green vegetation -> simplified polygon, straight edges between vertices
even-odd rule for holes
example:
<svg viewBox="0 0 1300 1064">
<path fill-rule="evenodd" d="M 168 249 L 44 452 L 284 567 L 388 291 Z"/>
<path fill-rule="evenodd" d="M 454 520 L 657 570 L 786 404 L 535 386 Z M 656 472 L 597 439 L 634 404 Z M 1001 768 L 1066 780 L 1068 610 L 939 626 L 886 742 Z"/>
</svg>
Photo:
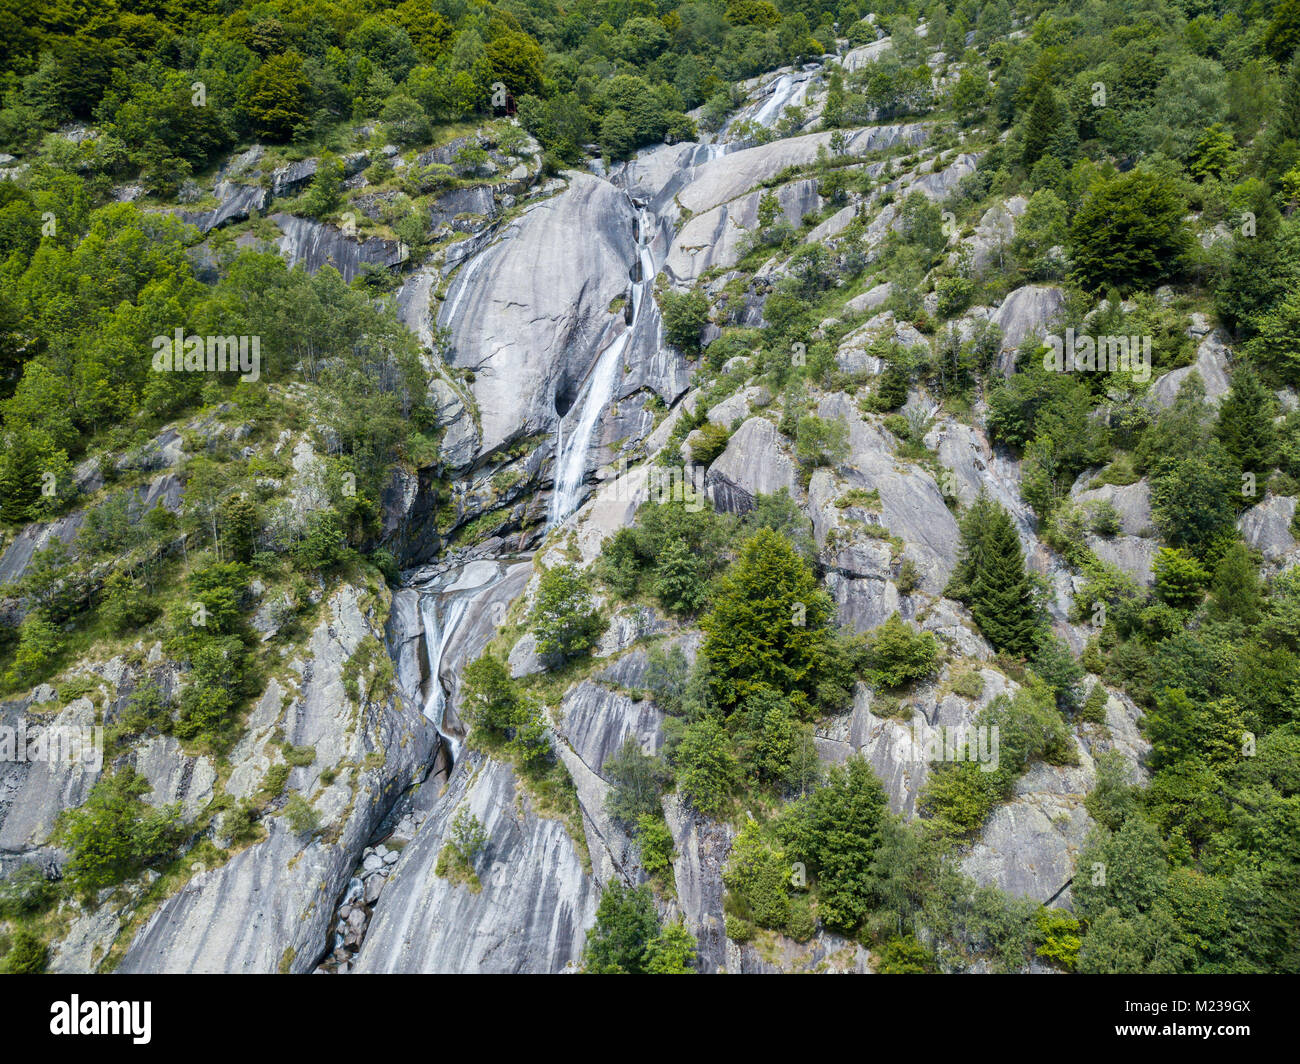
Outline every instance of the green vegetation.
<svg viewBox="0 0 1300 1064">
<path fill-rule="evenodd" d="M 596 923 L 588 935 L 583 961 L 584 971 L 593 974 L 689 974 L 693 972 L 696 951 L 694 939 L 679 921 L 661 927 L 648 887 L 627 888 L 616 878 L 605 890 L 598 907 Z"/>
<path fill-rule="evenodd" d="M 556 565 L 545 571 L 539 583 L 531 616 L 538 654 L 562 662 L 586 654 L 593 648 L 603 628 L 599 614 L 593 607 L 585 575 L 571 565 Z"/>
<path fill-rule="evenodd" d="M 121 769 L 97 782 L 83 806 L 61 813 L 56 832 L 57 842 L 72 854 L 64 868 L 64 874 L 73 889 L 88 898 L 101 889 L 120 883 L 148 867 L 164 864 L 173 857 L 180 838 L 179 806 L 148 807 L 140 798 L 150 790 L 147 782 L 131 769 Z"/>
<path fill-rule="evenodd" d="M 485 830 L 480 822 L 467 806 L 461 806 L 452 821 L 448 839 L 440 851 L 435 871 L 438 876 L 467 886 L 473 894 L 481 891 L 482 885 L 477 872 L 478 863 L 489 841 Z"/>
</svg>

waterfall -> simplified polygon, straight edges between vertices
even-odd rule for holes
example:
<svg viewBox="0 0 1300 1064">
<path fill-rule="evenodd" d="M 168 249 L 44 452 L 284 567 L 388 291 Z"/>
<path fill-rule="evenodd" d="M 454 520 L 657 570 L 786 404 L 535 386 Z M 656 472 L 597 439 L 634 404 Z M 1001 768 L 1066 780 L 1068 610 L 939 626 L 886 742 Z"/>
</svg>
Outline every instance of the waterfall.
<svg viewBox="0 0 1300 1064">
<path fill-rule="evenodd" d="M 445 716 L 447 704 L 447 694 L 440 675 L 443 656 L 452 636 L 461 622 L 469 602 L 469 596 L 462 596 L 451 600 L 441 621 L 438 615 L 437 595 L 424 593 L 420 599 L 420 612 L 425 632 L 426 650 L 430 681 L 430 692 L 424 708 L 424 716 L 433 722 L 439 734 L 447 742 L 453 763 L 459 758 L 460 740 L 445 730 Z"/>
<path fill-rule="evenodd" d="M 456 289 L 455 295 L 452 299 L 450 289 L 448 293 L 449 301 L 445 302 L 440 316 L 444 325 L 450 326 L 455 320 L 455 316 L 460 303 L 469 287 L 469 280 L 487 256 L 485 252 L 480 252 L 459 268 L 457 274 L 452 283 L 451 287 Z"/>
<path fill-rule="evenodd" d="M 757 124 L 765 127 L 774 124 L 795 93 L 789 91 L 797 85 L 792 74 L 784 74 L 775 81 L 768 98 L 755 115 L 753 121 Z"/>
<path fill-rule="evenodd" d="M 656 271 L 650 246 L 653 227 L 652 216 L 644 208 L 640 213 L 637 233 L 639 280 L 631 287 L 632 319 L 625 329 L 602 351 L 593 370 L 573 406 L 561 420 L 556 429 L 554 483 L 548 513 L 547 529 L 560 525 L 578 506 L 587 469 L 587 457 L 599 418 L 611 399 L 619 376 L 624 354 L 636 331 L 646 299 L 650 297 Z"/>
</svg>

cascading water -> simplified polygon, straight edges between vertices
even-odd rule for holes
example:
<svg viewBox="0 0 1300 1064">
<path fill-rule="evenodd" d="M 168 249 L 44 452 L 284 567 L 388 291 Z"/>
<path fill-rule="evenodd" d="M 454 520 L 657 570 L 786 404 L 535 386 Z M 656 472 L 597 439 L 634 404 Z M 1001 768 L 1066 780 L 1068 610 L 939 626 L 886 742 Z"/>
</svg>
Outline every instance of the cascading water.
<svg viewBox="0 0 1300 1064">
<path fill-rule="evenodd" d="M 651 297 L 651 289 L 656 271 L 650 246 L 653 229 L 653 219 L 649 212 L 642 209 L 638 222 L 639 280 L 631 287 L 632 317 L 630 323 L 601 353 L 577 401 L 561 420 L 556 431 L 554 488 L 550 500 L 547 529 L 560 525 L 578 507 L 586 471 L 587 457 L 599 418 L 611 399 L 619 375 L 624 353 L 636 332 L 645 301 Z"/>
<path fill-rule="evenodd" d="M 753 121 L 758 125 L 766 127 L 773 124 L 798 90 L 798 83 L 791 74 L 784 74 L 774 84 L 768 98 L 755 115 Z"/>
<path fill-rule="evenodd" d="M 442 659 L 448 644 L 463 616 L 469 600 L 465 598 L 453 599 L 448 605 L 445 617 L 439 620 L 437 598 L 434 594 L 424 594 L 420 600 L 420 612 L 425 632 L 426 651 L 430 681 L 430 690 L 424 709 L 424 716 L 432 721 L 446 743 L 453 763 L 459 758 L 460 740 L 445 730 L 445 717 L 447 702 L 447 693 L 443 686 L 441 675 Z"/>
<path fill-rule="evenodd" d="M 440 316 L 444 325 L 449 326 L 455 321 L 455 315 L 464 296 L 470 287 L 469 281 L 488 255 L 480 252 L 468 262 L 460 267 L 452 284 L 455 294 L 448 292 L 448 299 Z"/>
</svg>

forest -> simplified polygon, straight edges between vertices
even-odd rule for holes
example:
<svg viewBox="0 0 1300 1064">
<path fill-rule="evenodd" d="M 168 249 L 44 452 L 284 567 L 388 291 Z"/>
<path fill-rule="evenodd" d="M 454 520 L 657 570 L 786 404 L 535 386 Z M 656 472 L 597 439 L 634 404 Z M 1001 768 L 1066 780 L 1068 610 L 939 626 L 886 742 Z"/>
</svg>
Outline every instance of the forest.
<svg viewBox="0 0 1300 1064">
<path fill-rule="evenodd" d="M 230 784 L 270 689 L 315 639 L 340 588 L 354 588 L 376 620 L 340 672 L 346 705 L 375 708 L 401 686 L 386 611 L 419 565 L 524 554 L 538 572 L 455 677 L 469 756 L 509 766 L 532 803 L 588 850 L 583 823 L 615 823 L 638 856 L 639 880 L 602 882 L 576 966 L 592 972 L 694 972 L 704 947 L 679 904 L 682 835 L 668 809 L 724 829 L 722 938 L 769 961 L 777 941 L 867 950 L 879 972 L 1271 973 L 1300 971 L 1300 112 L 1300 0 L 573 0 L 0 2 L 0 549 L 40 542 L 7 572 L 0 618 L 0 685 L 6 713 L 43 718 L 86 698 L 112 767 L 0 869 L 0 970 L 45 971 L 74 916 L 131 887 L 131 933 L 193 873 L 266 843 L 273 819 L 304 840 L 340 840 L 324 790 L 382 764 L 384 745 L 313 774 L 317 753 L 281 728 L 256 788 Z M 544 522 L 551 423 L 452 461 L 448 393 L 481 430 L 484 366 L 457 361 L 446 305 L 457 245 L 500 236 L 448 197 L 486 192 L 507 241 L 538 199 L 588 173 L 624 180 L 639 160 L 696 141 L 755 151 L 818 134 L 819 149 L 738 189 L 755 200 L 730 261 L 655 281 L 663 341 L 690 378 L 670 399 L 631 385 L 616 397 L 586 477 L 618 460 L 709 475 L 710 504 L 644 501 L 586 555 L 572 529 Z M 1084 772 L 1091 774 L 1066 907 L 974 879 L 964 861 L 1029 774 Z M 828 760 L 827 740 L 867 691 L 873 723 L 913 721 L 925 697 L 961 699 L 974 725 L 999 728 L 1000 764 L 936 764 L 904 812 L 864 755 Z M 559 709 L 581 684 L 601 684 L 660 713 L 654 744 L 627 734 L 593 771 L 609 790 L 594 806 L 576 785 Z M 162 739 L 216 767 L 212 800 L 197 810 L 149 802 L 136 751 Z M 155 338 L 184 333 L 258 340 L 258 372 L 156 372 Z M 348 271 L 285 261 L 284 215 L 395 253 Z M 761 417 L 789 483 L 722 506 L 715 485 Z M 437 876 L 478 896 L 492 842 L 479 818 L 448 813 Z M 926 536 L 884 519 L 919 477 L 957 531 L 940 578 Z M 636 683 L 606 680 L 606 630 L 628 609 L 657 617 Z M 1102 355 L 1074 373 L 1053 362 L 1048 334 L 1145 341 L 1146 372 Z M 770 120 L 755 117 L 760 74 L 808 72 L 817 89 Z M 246 155 L 268 208 L 205 228 Z M 867 555 L 890 606 L 857 625 L 839 589 Z M 1054 293 L 1051 318 L 1011 340 L 995 315 L 1024 290 Z M 979 488 L 967 490 L 941 432 L 957 425 L 982 441 Z M 432 328 L 420 336 L 406 311 L 407 282 L 434 261 Z M 1137 774 L 1111 743 L 1115 705 L 1132 705 L 1144 747 Z M 917 126 L 928 139 L 850 151 L 855 130 Z M 146 678 L 111 691 L 88 663 L 121 658 Z M 948 609 L 987 655 L 928 622 Z M 1150 510 L 1137 524 L 1113 500 L 1144 491 Z M 18 857 L 59 852 L 57 879 Z M 790 188 L 807 185 L 815 206 L 795 212 Z M 175 666 L 175 684 L 144 676 L 162 660 Z M 421 507 L 391 516 L 407 484 Z M 669 195 L 681 233 L 697 218 Z M 430 551 L 402 539 L 421 520 Z M 524 637 L 539 665 L 515 668 Z M 855 70 L 839 60 L 880 44 Z M 304 180 L 273 177 L 312 162 Z"/>
</svg>

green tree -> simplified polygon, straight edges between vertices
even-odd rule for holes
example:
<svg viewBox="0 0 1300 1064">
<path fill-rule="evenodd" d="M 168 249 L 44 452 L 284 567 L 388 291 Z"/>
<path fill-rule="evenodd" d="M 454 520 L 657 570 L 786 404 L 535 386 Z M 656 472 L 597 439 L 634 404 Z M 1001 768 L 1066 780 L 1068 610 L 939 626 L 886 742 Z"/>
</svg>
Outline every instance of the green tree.
<svg viewBox="0 0 1300 1064">
<path fill-rule="evenodd" d="M 1020 543 L 1009 513 L 1001 506 L 982 493 L 961 520 L 961 543 L 958 562 L 945 593 L 966 603 L 980 628 L 995 648 L 1028 657 L 1038 645 L 1042 625 L 1031 582 L 1025 569 Z"/>
<path fill-rule="evenodd" d="M 1151 477 L 1152 512 L 1154 521 L 1163 538 L 1171 545 L 1184 548 L 1197 557 L 1204 557 L 1213 544 L 1222 536 L 1232 534 L 1235 521 L 1234 494 L 1239 486 L 1232 462 L 1217 441 L 1213 441 L 1196 452 L 1166 458 L 1158 464 Z"/>
<path fill-rule="evenodd" d="M 685 927 L 683 920 L 679 919 L 663 927 L 659 934 L 647 946 L 645 957 L 645 970 L 647 974 L 694 974 L 697 948 L 695 939 Z"/>
<path fill-rule="evenodd" d="M 311 86 L 304 72 L 303 58 L 295 52 L 290 51 L 266 60 L 252 74 L 245 86 L 241 101 L 241 108 L 255 136 L 276 140 L 284 140 L 291 136 L 296 128 L 306 121 L 308 103 Z"/>
<path fill-rule="evenodd" d="M 1065 128 L 1068 118 L 1049 82 L 1043 81 L 1026 117 L 1022 163 L 1026 169 L 1031 169 L 1036 162 L 1047 153 L 1058 154 L 1065 136 Z"/>
<path fill-rule="evenodd" d="M 23 621 L 19 628 L 19 643 L 12 662 L 4 677 L 5 685 L 11 689 L 28 687 L 46 678 L 52 671 L 63 646 L 63 635 L 42 610 L 33 610 Z"/>
<path fill-rule="evenodd" d="M 635 737 L 629 733 L 616 754 L 610 756 L 603 767 L 603 775 L 612 785 L 605 802 L 606 811 L 614 819 L 627 826 L 635 824 L 639 816 L 660 813 L 659 795 L 665 781 L 664 768 L 659 758 L 644 753 Z"/>
<path fill-rule="evenodd" d="M 629 888 L 616 877 L 606 886 L 597 909 L 596 922 L 588 934 L 583 956 L 584 971 L 594 974 L 646 974 L 647 950 L 658 936 L 659 929 L 652 896 L 648 887 Z"/>
<path fill-rule="evenodd" d="M 1074 217 L 1071 238 L 1075 272 L 1081 284 L 1093 291 L 1114 285 L 1122 290 L 1149 289 L 1182 274 L 1191 239 L 1183 219 L 1187 208 L 1171 179 L 1159 174 L 1137 169 L 1097 183 Z"/>
<path fill-rule="evenodd" d="M 152 810 L 139 799 L 151 789 L 147 780 L 131 769 L 123 769 L 97 781 L 83 806 L 60 813 L 55 833 L 58 843 L 72 853 L 63 871 L 74 889 L 87 896 L 134 876 L 152 863 L 170 857 L 179 839 L 179 806 L 166 806 Z"/>
<path fill-rule="evenodd" d="M 901 619 L 895 611 L 886 622 L 873 630 L 868 637 L 867 663 L 886 687 L 897 688 L 921 680 L 932 674 L 937 664 L 939 649 L 933 634 L 917 631 Z"/>
<path fill-rule="evenodd" d="M 9 950 L 0 961 L 0 974 L 38 974 L 45 971 L 48 958 L 48 946 L 34 931 L 20 926 L 14 933 Z"/>
<path fill-rule="evenodd" d="M 658 297 L 665 327 L 665 335 L 670 343 L 689 353 L 699 352 L 702 332 L 708 324 L 709 302 L 704 293 L 696 288 L 682 294 L 665 289 Z"/>
<path fill-rule="evenodd" d="M 758 688 L 765 685 L 786 693 L 798 707 L 813 695 L 818 668 L 825 659 L 832 604 L 811 570 L 782 534 L 762 528 L 744 543 L 736 563 L 720 582 L 712 610 L 701 622 L 706 634 L 703 650 L 711 664 L 714 693 L 720 705 L 728 712 Z"/>
<path fill-rule="evenodd" d="M 468 725 L 501 734 L 513 727 L 519 719 L 522 707 L 521 695 L 504 662 L 489 653 L 485 653 L 464 669 L 461 684 L 461 714 Z"/>
<path fill-rule="evenodd" d="M 717 816 L 724 812 L 739 780 L 740 767 L 727 731 L 717 719 L 708 717 L 685 726 L 672 755 L 678 790 L 705 816 Z"/>
<path fill-rule="evenodd" d="M 1156 595 L 1164 602 L 1178 609 L 1193 609 L 1202 599 L 1211 575 L 1196 559 L 1176 548 L 1160 548 L 1153 564 Z"/>
<path fill-rule="evenodd" d="M 853 933 L 871 910 L 874 887 L 872 860 L 880 839 L 881 825 L 888 815 L 887 802 L 883 787 L 868 762 L 857 756 L 830 770 L 825 784 L 792 805 L 781 817 L 775 829 L 785 844 L 787 858 L 805 865 L 808 875 L 816 878 L 820 917 L 829 929 Z"/>
<path fill-rule="evenodd" d="M 586 577 L 575 566 L 557 564 L 545 572 L 540 580 L 531 617 L 538 653 L 564 661 L 586 654 L 595 644 L 603 628 L 599 613 L 594 610 Z"/>
<path fill-rule="evenodd" d="M 1247 362 L 1234 368 L 1229 392 L 1220 405 L 1215 434 L 1225 449 L 1239 464 L 1243 470 L 1261 471 L 1272 465 L 1276 443 L 1276 432 L 1273 416 L 1275 400 Z"/>
</svg>

